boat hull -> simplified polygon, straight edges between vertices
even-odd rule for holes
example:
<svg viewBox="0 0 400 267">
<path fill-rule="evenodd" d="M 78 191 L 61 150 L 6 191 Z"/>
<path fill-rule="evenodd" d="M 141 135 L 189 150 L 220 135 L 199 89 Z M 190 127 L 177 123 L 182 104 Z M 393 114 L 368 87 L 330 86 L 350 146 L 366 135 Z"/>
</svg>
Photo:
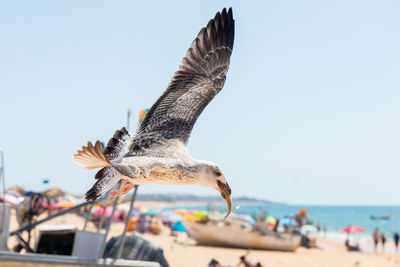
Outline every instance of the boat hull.
<svg viewBox="0 0 400 267">
<path fill-rule="evenodd" d="M 183 221 L 189 235 L 196 240 L 198 244 L 216 246 L 246 248 L 261 249 L 287 251 L 295 251 L 300 244 L 301 239 L 301 235 L 293 235 L 282 233 L 273 233 L 264 235 L 258 232 L 247 231 L 236 227 L 205 224 L 188 221 Z"/>
</svg>

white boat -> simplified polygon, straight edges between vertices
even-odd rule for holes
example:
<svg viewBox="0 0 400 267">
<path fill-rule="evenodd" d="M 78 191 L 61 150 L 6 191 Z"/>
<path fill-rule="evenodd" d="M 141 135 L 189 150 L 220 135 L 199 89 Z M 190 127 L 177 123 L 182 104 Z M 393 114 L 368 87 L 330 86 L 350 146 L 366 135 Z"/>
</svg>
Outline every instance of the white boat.
<svg viewBox="0 0 400 267">
<path fill-rule="evenodd" d="M 124 267 L 128 266 L 141 267 L 161 267 L 160 263 L 141 260 L 132 260 L 122 257 L 128 252 L 130 257 L 135 256 L 131 249 L 125 250 L 126 244 L 123 240 L 124 246 L 119 246 L 120 243 L 114 243 L 114 247 L 119 247 L 108 253 L 108 255 L 116 254 L 112 258 L 104 256 L 107 235 L 109 230 L 105 233 L 99 233 L 84 231 L 78 231 L 76 226 L 72 225 L 39 225 L 56 217 L 73 211 L 91 203 L 85 202 L 47 217 L 39 221 L 32 222 L 10 233 L 11 206 L 5 202 L 4 193 L 4 164 L 2 151 L 0 149 L 0 198 L 4 200 L 0 205 L 0 267 L 7 267 L 96 267 L 100 266 L 117 267 Z M 7 246 L 9 235 L 15 235 L 23 246 L 29 253 L 24 254 L 10 251 Z M 20 234 L 24 231 L 32 229 L 38 225 L 39 232 L 35 248 L 31 248 L 31 244 L 23 239 Z M 153 252 L 144 242 L 138 243 L 141 249 Z M 122 239 L 116 239 L 121 240 L 125 238 L 126 230 L 122 234 Z M 146 256 L 142 252 L 139 257 L 142 259 Z M 131 201 L 132 208 L 134 198 Z M 63 253 L 68 250 L 67 254 Z M 110 249 L 114 249 L 112 245 Z"/>
<path fill-rule="evenodd" d="M 201 244 L 215 246 L 234 247 L 243 248 L 264 249 L 286 251 L 295 251 L 300 244 L 301 236 L 299 235 L 294 235 L 283 233 L 278 233 L 272 232 L 265 234 L 258 232 L 252 231 L 251 228 L 244 229 L 231 225 L 226 225 L 222 223 L 217 223 L 215 224 L 211 223 L 203 224 L 190 221 L 184 221 L 184 224 L 189 235 L 196 240 L 198 244 Z"/>
<path fill-rule="evenodd" d="M 140 261 L 120 259 L 117 260 L 108 258 L 109 259 L 89 259 L 81 258 L 74 256 L 51 255 L 47 254 L 43 254 L 29 253 L 23 254 L 12 252 L 0 251 L 0 266 L 5 267 L 55 267 L 53 266 L 62 267 L 98 267 L 102 266 L 117 267 L 124 267 L 128 266 L 141 267 L 160 267 L 159 263 L 144 261 Z"/>
<path fill-rule="evenodd" d="M 38 228 L 39 232 L 37 241 L 35 251 L 38 252 L 43 248 L 53 249 L 52 240 L 62 241 L 63 246 L 68 247 L 70 244 L 72 250 L 71 255 L 60 255 L 46 254 L 46 251 L 40 253 L 27 253 L 23 254 L 15 252 L 8 251 L 7 246 L 7 242 L 9 234 L 9 228 L 11 212 L 9 205 L 0 204 L 0 267 L 51 267 L 55 266 L 64 267 L 68 267 L 72 266 L 79 267 L 95 267 L 100 266 L 123 267 L 127 266 L 144 267 L 160 267 L 159 262 L 154 262 L 124 259 L 106 258 L 98 257 L 99 252 L 102 248 L 102 241 L 104 238 L 104 234 L 84 231 L 77 231 L 77 227 L 73 225 L 43 225 Z"/>
</svg>

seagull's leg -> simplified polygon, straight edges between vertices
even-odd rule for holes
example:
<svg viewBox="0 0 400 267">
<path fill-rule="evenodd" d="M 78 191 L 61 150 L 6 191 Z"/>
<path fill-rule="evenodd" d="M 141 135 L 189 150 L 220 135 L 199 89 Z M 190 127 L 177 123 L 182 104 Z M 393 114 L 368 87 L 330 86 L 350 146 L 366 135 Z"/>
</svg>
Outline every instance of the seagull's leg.
<svg viewBox="0 0 400 267">
<path fill-rule="evenodd" d="M 112 200 L 116 198 L 116 197 L 122 195 L 120 194 L 124 194 L 124 189 L 128 186 L 125 184 L 130 182 L 125 179 L 122 179 L 121 185 L 120 186 L 118 190 L 115 190 L 111 192 L 109 198 L 107 199 Z M 130 189 L 127 191 L 126 191 L 127 193 Z"/>
<path fill-rule="evenodd" d="M 121 186 L 122 190 L 122 194 L 126 194 L 132 189 L 134 185 L 131 181 L 127 180 L 126 181 L 125 179 L 126 183 L 122 189 L 122 184 Z"/>
</svg>

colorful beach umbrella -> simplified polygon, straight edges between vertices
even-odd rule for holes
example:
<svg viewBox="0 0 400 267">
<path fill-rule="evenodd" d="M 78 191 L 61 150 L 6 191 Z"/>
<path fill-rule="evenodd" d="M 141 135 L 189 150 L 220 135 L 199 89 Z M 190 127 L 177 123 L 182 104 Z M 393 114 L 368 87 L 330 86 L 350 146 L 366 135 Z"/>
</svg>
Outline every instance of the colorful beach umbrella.
<svg viewBox="0 0 400 267">
<path fill-rule="evenodd" d="M 49 206 L 52 208 L 70 208 L 76 206 L 76 204 L 70 201 L 66 200 L 62 200 L 60 201 L 55 203 Z"/>
<path fill-rule="evenodd" d="M 172 212 L 179 215 L 184 216 L 190 213 L 185 209 L 176 209 L 178 210 L 173 210 Z"/>
<path fill-rule="evenodd" d="M 296 221 L 292 218 L 286 216 L 280 220 L 280 224 L 287 227 L 296 226 Z"/>
<path fill-rule="evenodd" d="M 150 216 L 152 217 L 160 215 L 160 212 L 156 210 L 147 210 L 146 212 L 142 212 L 140 213 L 141 215 Z"/>
<path fill-rule="evenodd" d="M 18 197 L 12 194 L 6 193 L 5 194 L 0 196 L 0 200 L 1 199 L 7 203 L 14 207 L 20 202 L 20 199 L 22 200 L 24 198 L 20 198 Z"/>
<path fill-rule="evenodd" d="M 143 109 L 139 111 L 139 124 L 141 123 L 147 114 L 149 110 L 150 109 Z"/>
<path fill-rule="evenodd" d="M 105 213 L 104 213 L 106 217 L 110 217 L 112 212 L 113 207 L 111 206 L 110 206 L 105 209 Z M 103 213 L 103 208 L 101 207 L 99 208 L 95 208 L 94 212 L 93 210 L 91 214 L 100 215 Z M 120 213 L 116 210 L 114 212 L 114 216 L 115 218 L 119 218 L 120 217 Z"/>
<path fill-rule="evenodd" d="M 318 231 L 317 227 L 316 227 L 313 225 L 307 224 L 309 225 L 303 225 L 300 229 L 300 233 L 304 235 L 317 233 Z"/>
<path fill-rule="evenodd" d="M 362 227 L 354 225 L 350 225 L 348 226 L 342 230 L 342 232 L 349 233 L 349 234 L 352 233 L 360 233 L 365 231 Z"/>
<path fill-rule="evenodd" d="M 277 220 L 276 218 L 272 216 L 268 216 L 265 220 L 268 224 L 275 225 L 277 221 Z"/>
<path fill-rule="evenodd" d="M 185 220 L 190 221 L 196 221 L 199 219 L 192 214 L 189 213 L 183 216 L 184 221 Z"/>
<path fill-rule="evenodd" d="M 172 230 L 174 231 L 181 232 L 186 232 L 186 228 L 185 227 L 181 221 L 179 221 L 175 222 L 172 226 Z"/>
<path fill-rule="evenodd" d="M 162 217 L 162 221 L 165 222 L 172 222 L 181 221 L 183 219 L 180 215 L 168 212 L 168 213 L 163 214 Z"/>
<path fill-rule="evenodd" d="M 194 214 L 195 217 L 200 219 L 208 216 L 208 212 L 204 211 L 196 211 Z"/>
</svg>

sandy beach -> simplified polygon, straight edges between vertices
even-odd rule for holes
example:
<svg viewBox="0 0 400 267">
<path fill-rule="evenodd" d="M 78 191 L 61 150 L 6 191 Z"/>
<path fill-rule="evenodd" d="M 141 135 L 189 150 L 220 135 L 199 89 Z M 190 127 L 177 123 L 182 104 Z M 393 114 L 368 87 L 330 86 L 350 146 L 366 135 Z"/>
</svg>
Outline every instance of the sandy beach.
<svg viewBox="0 0 400 267">
<path fill-rule="evenodd" d="M 400 255 L 379 252 L 375 254 L 371 252 L 365 253 L 356 253 L 346 251 L 344 245 L 339 243 L 324 239 L 318 239 L 317 244 L 322 248 L 316 249 L 308 249 L 301 247 L 294 252 L 286 252 L 259 250 L 250 250 L 230 248 L 215 247 L 196 245 L 195 241 L 186 239 L 185 235 L 171 236 L 166 227 L 160 235 L 155 235 L 148 233 L 140 235 L 163 248 L 165 256 L 171 267 L 183 267 L 187 266 L 200 267 L 206 267 L 212 258 L 216 259 L 224 266 L 234 266 L 239 263 L 239 257 L 248 254 L 247 259 L 253 263 L 259 262 L 266 266 L 301 266 L 314 267 L 325 266 L 329 267 L 344 266 L 368 266 L 372 267 L 381 266 L 400 266 Z M 46 222 L 46 224 L 72 224 L 77 226 L 80 231 L 84 227 L 84 218 L 74 214 L 68 214 Z M 123 230 L 123 223 L 114 223 L 111 227 L 109 238 L 113 236 L 117 236 L 121 234 Z M 17 223 L 14 215 L 11 222 L 11 231 L 17 229 Z M 93 223 L 89 222 L 86 230 L 91 231 L 96 231 L 96 227 Z M 10 248 L 16 244 L 16 240 L 13 236 L 10 240 L 8 244 Z M 33 237 L 36 237 L 37 232 L 33 231 Z M 36 242 L 34 238 L 31 242 Z"/>
<path fill-rule="evenodd" d="M 24 1 L 2 1 L 0 5 L 0 70 L 1 74 L 0 135 L 0 267 L 132 266 L 193 267 L 400 267 L 400 125 L 398 121 L 400 114 L 400 6 L 399 1 L 212 1 Z"/>
</svg>

